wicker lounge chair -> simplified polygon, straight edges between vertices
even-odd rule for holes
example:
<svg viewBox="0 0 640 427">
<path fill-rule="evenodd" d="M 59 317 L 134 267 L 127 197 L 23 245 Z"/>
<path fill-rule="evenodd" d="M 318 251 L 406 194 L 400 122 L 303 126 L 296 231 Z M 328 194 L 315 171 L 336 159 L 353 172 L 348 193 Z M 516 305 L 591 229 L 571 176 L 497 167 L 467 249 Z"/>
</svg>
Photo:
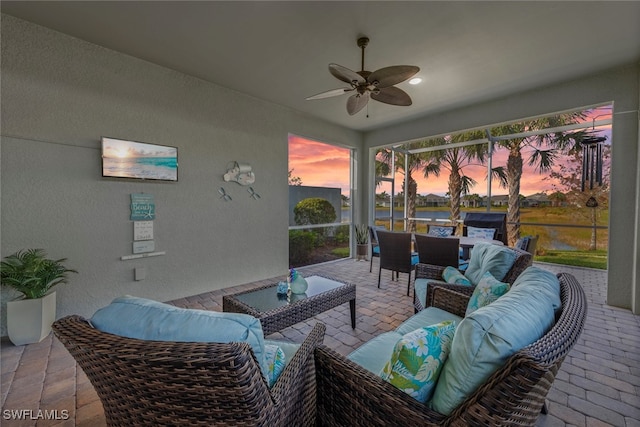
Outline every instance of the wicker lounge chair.
<svg viewBox="0 0 640 427">
<path fill-rule="evenodd" d="M 447 288 L 470 296 L 476 287 L 463 285 L 449 284 L 442 281 L 442 273 L 446 267 L 442 266 L 419 263 L 415 266 L 415 279 L 431 279 L 427 285 L 426 304 L 424 306 L 414 291 L 414 306 L 416 313 L 431 305 L 433 297 L 433 290 L 435 286 Z M 525 251 L 514 248 L 509 248 L 516 253 L 516 258 L 511 268 L 507 273 L 504 278 L 499 278 L 499 280 L 513 284 L 517 277 L 528 267 L 532 265 L 532 255 Z"/>
<path fill-rule="evenodd" d="M 545 402 L 545 398 L 562 362 L 576 342 L 583 328 L 586 315 L 586 297 L 580 285 L 572 275 L 561 273 L 559 277 L 562 307 L 554 326 L 538 340 L 511 356 L 503 366 L 489 377 L 478 389 L 447 416 L 434 411 L 369 371 L 325 346 L 320 346 L 315 350 L 318 393 L 318 424 L 324 426 L 377 426 L 400 425 L 441 426 L 503 426 L 507 425 L 534 426 Z M 469 297 L 442 287 L 435 291 L 434 305 L 462 317 Z"/>
<path fill-rule="evenodd" d="M 107 425 L 114 426 L 157 425 L 284 426 L 310 426 L 315 424 L 315 404 L 316 394 L 313 349 L 323 341 L 325 326 L 318 322 L 270 390 L 248 343 L 165 342 L 131 339 L 102 332 L 92 327 L 87 320 L 75 315 L 57 320 L 53 326 L 54 332 L 86 374 L 95 388 L 103 404 Z"/>
</svg>

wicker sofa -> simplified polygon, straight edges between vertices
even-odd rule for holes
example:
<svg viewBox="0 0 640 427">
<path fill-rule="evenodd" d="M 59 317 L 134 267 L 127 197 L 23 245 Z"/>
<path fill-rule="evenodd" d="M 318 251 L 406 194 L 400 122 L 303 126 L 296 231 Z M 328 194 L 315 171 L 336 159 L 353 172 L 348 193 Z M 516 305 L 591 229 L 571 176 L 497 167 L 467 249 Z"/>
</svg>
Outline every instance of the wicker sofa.
<svg viewBox="0 0 640 427">
<path fill-rule="evenodd" d="M 556 311 L 553 326 L 537 340 L 513 354 L 460 404 L 447 415 L 434 410 L 430 404 L 421 403 L 354 361 L 322 345 L 315 350 L 317 385 L 318 424 L 328 426 L 451 425 L 465 426 L 472 425 L 534 425 L 543 407 L 546 395 L 562 362 L 575 343 L 583 329 L 586 313 L 586 297 L 580 285 L 573 276 L 563 273 L 557 276 L 559 282 L 561 307 Z M 396 330 L 401 329 L 429 311 L 444 310 L 463 318 L 469 296 L 443 287 L 433 286 L 431 307 L 411 317 Z M 361 347 L 368 346 L 376 337 Z"/>
<path fill-rule="evenodd" d="M 443 272 L 446 267 L 437 265 L 419 263 L 415 266 L 414 299 L 414 304 L 415 312 L 418 312 L 431 305 L 434 287 L 444 287 L 452 290 L 470 295 L 475 288 L 463 285 L 449 284 L 443 281 Z M 515 254 L 515 259 L 511 267 L 503 278 L 496 278 L 512 285 L 519 275 L 528 267 L 532 265 L 533 255 L 525 251 L 511 247 L 507 249 Z"/>
<path fill-rule="evenodd" d="M 53 326 L 54 333 L 78 363 L 96 390 L 104 409 L 106 421 L 109 426 L 163 425 L 206 426 L 314 426 L 316 421 L 316 387 L 313 351 L 324 340 L 325 325 L 318 322 L 301 344 L 287 344 L 292 356 L 273 385 L 269 387 L 257 358 L 256 348 L 248 341 L 220 342 L 208 342 L 204 340 L 166 341 L 131 338 L 99 330 L 89 320 L 73 315 L 57 320 Z M 199 329 L 210 329 L 211 323 L 189 328 L 197 335 Z M 123 316 L 121 323 L 125 325 L 136 321 Z M 177 323 L 177 329 L 183 328 L 184 323 Z M 229 316 L 251 316 L 232 313 Z"/>
</svg>

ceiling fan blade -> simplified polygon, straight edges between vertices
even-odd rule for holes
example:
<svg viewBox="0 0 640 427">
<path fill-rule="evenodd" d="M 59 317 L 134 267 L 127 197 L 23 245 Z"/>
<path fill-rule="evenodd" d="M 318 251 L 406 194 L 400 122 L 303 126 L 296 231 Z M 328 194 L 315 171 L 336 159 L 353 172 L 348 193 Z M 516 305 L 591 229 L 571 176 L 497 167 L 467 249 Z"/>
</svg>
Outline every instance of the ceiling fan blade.
<svg viewBox="0 0 640 427">
<path fill-rule="evenodd" d="M 353 85 L 363 84 L 367 81 L 361 76 L 355 72 L 347 68 L 334 63 L 329 63 L 329 70 L 332 75 L 340 80 Z"/>
<path fill-rule="evenodd" d="M 388 104 L 393 105 L 403 106 L 407 106 L 412 105 L 412 101 L 409 95 L 404 91 L 396 87 L 391 87 L 381 88 L 378 94 L 372 93 L 371 96 L 374 100 Z"/>
<path fill-rule="evenodd" d="M 369 100 L 369 92 L 366 92 L 362 94 L 355 94 L 348 98 L 347 103 L 347 111 L 349 115 L 353 115 L 357 113 L 366 106 Z"/>
<path fill-rule="evenodd" d="M 338 96 L 343 94 L 354 90 L 353 88 L 339 88 L 320 93 L 306 98 L 306 100 L 311 100 L 322 99 L 330 97 Z"/>
<path fill-rule="evenodd" d="M 367 80 L 374 85 L 377 80 L 377 88 L 384 88 L 389 87 L 404 81 L 410 78 L 419 72 L 420 68 L 416 66 L 399 65 L 397 66 L 391 66 L 379 69 L 370 74 Z"/>
</svg>

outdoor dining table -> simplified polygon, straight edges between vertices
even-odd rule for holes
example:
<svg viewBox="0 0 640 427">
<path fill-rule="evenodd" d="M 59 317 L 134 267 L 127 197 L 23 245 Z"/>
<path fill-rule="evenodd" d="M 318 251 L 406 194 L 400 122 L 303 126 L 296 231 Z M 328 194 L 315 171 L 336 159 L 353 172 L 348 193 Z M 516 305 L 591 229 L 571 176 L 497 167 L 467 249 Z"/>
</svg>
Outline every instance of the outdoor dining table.
<svg viewBox="0 0 640 427">
<path fill-rule="evenodd" d="M 488 242 L 497 245 L 504 245 L 503 241 L 492 239 L 487 239 L 474 237 L 462 236 L 446 236 L 449 238 L 455 238 L 459 239 L 459 245 L 462 250 L 462 259 L 468 260 L 470 256 L 470 250 L 478 243 Z"/>
</svg>

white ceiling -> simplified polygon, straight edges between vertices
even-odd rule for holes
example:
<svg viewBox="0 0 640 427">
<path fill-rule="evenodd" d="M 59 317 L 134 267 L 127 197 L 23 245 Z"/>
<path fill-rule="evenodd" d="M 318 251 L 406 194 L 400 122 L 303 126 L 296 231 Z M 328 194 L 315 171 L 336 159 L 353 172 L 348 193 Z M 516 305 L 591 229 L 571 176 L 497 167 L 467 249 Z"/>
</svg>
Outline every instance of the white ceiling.
<svg viewBox="0 0 640 427">
<path fill-rule="evenodd" d="M 640 60 L 640 1 L 493 2 L 377 1 L 364 2 L 314 1 L 289 2 L 149 1 L 118 1 L 24 2 L 2 1 L 0 7 L 3 12 L 112 49 L 350 128 L 363 131 L 573 78 Z M 306 102 L 305 97 L 345 85 L 329 74 L 327 64 L 334 62 L 356 71 L 360 70 L 360 52 L 355 40 L 364 34 L 372 40 L 366 50 L 365 68 L 370 71 L 392 65 L 418 65 L 423 82 L 419 85 L 399 84 L 414 100 L 410 107 L 391 106 L 374 101 L 357 115 L 348 116 L 345 105 L 348 95 Z"/>
</svg>

